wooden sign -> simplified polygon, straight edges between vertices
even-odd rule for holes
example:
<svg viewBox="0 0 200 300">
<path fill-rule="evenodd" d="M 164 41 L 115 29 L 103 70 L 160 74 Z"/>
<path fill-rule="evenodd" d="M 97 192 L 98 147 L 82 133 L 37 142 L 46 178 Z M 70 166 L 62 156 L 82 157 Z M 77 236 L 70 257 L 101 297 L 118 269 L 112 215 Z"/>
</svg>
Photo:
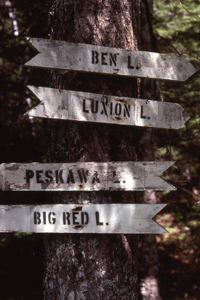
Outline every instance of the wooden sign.
<svg viewBox="0 0 200 300">
<path fill-rule="evenodd" d="M 22 164 L 20 163 L 0 164 L 0 189 L 7 191 L 74 191 L 97 191 L 101 190 L 106 191 L 115 191 L 119 190 L 124 191 L 131 191 L 135 190 L 142 191 L 147 189 L 162 190 L 175 190 L 175 187 L 160 178 L 159 175 L 175 163 L 171 161 L 154 161 L 152 162 L 87 162 L 65 163 L 32 163 Z"/>
<path fill-rule="evenodd" d="M 64 70 L 69 70 L 107 74 L 127 76 L 169 80 L 184 81 L 196 72 L 196 69 L 183 57 L 172 56 L 168 55 L 150 52 L 127 50 L 123 49 L 99 46 L 86 44 L 70 43 L 63 41 L 34 38 L 27 37 L 25 40 L 33 49 L 39 52 L 36 56 L 26 63 L 25 66 L 30 67 L 50 68 Z"/>
<path fill-rule="evenodd" d="M 12 206 L 0 205 L 0 232 L 14 232 L 61 233 L 100 233 L 113 234 L 122 233 L 126 234 L 141 233 L 151 233 L 155 234 L 160 233 L 167 233 L 166 230 L 152 219 L 156 214 L 166 206 L 166 204 L 82 204 L 64 204 L 66 205 L 57 204 L 55 205 L 31 205 L 27 206 L 23 205 L 14 205 Z"/>
<path fill-rule="evenodd" d="M 178 129 L 189 119 L 188 115 L 179 104 L 139 99 L 135 99 L 124 97 L 120 97 L 80 92 L 64 90 L 59 91 L 57 89 L 40 87 L 28 86 L 31 92 L 42 102 L 38 105 L 27 112 L 25 115 L 27 114 L 32 117 L 50 118 L 68 120 L 115 124 L 141 126 L 174 129 Z"/>
</svg>

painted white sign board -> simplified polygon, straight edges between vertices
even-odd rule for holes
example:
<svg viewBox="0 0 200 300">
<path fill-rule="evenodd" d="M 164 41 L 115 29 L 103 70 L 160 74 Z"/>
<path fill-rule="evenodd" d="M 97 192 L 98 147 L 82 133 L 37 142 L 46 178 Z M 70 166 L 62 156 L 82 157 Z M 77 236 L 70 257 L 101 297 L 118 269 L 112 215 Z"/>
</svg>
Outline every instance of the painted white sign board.
<svg viewBox="0 0 200 300">
<path fill-rule="evenodd" d="M 66 90 L 60 90 L 51 88 L 28 86 L 31 92 L 42 102 L 38 105 L 27 112 L 28 116 L 35 117 L 48 118 L 79 121 L 83 121 L 124 125 L 128 125 L 152 127 L 172 129 L 178 129 L 189 119 L 188 115 L 179 104 L 139 99 L 136 99 L 124 97 L 119 97 Z"/>
<path fill-rule="evenodd" d="M 134 191 L 132 190 L 142 191 L 147 189 L 162 190 L 174 190 L 176 188 L 158 176 L 175 163 L 171 161 L 154 161 L 152 162 L 87 162 L 65 163 L 8 163 L 10 164 L 4 163 L 0 165 L 0 189 L 7 191 L 80 191 L 97 191 L 101 190 L 108 191 L 115 191 L 119 190 L 124 191 Z"/>
<path fill-rule="evenodd" d="M 127 76 L 169 80 L 184 81 L 196 72 L 196 70 L 190 62 L 183 57 L 172 56 L 168 55 L 150 52 L 128 50 L 87 44 L 71 43 L 63 41 L 26 37 L 25 40 L 33 49 L 39 52 L 36 56 L 26 63 L 25 66 L 30 67 L 50 68 L 64 70 L 69 70 L 107 74 Z"/>
<path fill-rule="evenodd" d="M 14 205 L 12 206 L 0 205 L 0 232 L 16 232 L 59 233 L 99 233 L 113 234 L 122 233 L 126 234 L 145 233 L 151 233 L 155 234 L 160 233 L 167 233 L 167 231 L 160 225 L 151 219 L 167 205 L 165 204 L 88 204 L 84 205 L 80 204 L 67 204 L 63 205 L 59 204 L 54 205 L 28 205 Z"/>
</svg>

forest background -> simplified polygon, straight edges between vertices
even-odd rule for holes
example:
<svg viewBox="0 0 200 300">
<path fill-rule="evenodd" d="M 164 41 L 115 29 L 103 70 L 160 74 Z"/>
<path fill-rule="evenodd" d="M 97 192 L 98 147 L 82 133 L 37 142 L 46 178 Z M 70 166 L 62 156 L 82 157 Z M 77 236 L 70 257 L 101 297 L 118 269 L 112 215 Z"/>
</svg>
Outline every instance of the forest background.
<svg viewBox="0 0 200 300">
<path fill-rule="evenodd" d="M 190 120 L 178 130 L 154 129 L 153 141 L 156 153 L 156 160 L 172 160 L 177 161 L 162 177 L 175 186 L 177 191 L 157 193 L 158 202 L 168 204 L 166 209 L 157 217 L 157 221 L 168 230 L 169 234 L 157 236 L 160 294 L 163 300 L 174 299 L 200 300 L 200 157 L 200 75 L 198 71 L 184 83 L 156 81 L 157 95 L 155 100 L 179 103 L 190 116 Z M 0 129 L 0 163 L 8 162 L 45 162 L 48 142 L 46 133 L 47 121 L 39 118 L 31 119 L 23 115 L 30 107 L 35 106 L 38 102 L 30 93 L 26 87 L 27 84 L 45 86 L 48 79 L 48 71 L 39 69 L 23 68 L 24 63 L 36 54 L 22 39 L 26 36 L 47 38 L 50 31 L 48 24 L 48 13 L 50 6 L 50 1 L 38 0 L 33 1 L 23 0 L 0 0 L 1 17 L 0 22 L 0 60 L 1 64 L 0 77 Z M 0 299 L 42 299 L 43 239 L 43 234 L 0 234 L 0 278 L 1 286 Z M 198 70 L 200 66 L 199 50 L 200 44 L 200 1 L 155 0 L 153 4 L 153 15 L 149 14 L 149 26 L 152 25 L 151 40 L 155 52 L 186 57 Z M 0 204 L 34 204 L 43 203 L 43 194 L 38 192 L 0 192 Z M 148 4 L 147 0 L 143 1 Z"/>
</svg>

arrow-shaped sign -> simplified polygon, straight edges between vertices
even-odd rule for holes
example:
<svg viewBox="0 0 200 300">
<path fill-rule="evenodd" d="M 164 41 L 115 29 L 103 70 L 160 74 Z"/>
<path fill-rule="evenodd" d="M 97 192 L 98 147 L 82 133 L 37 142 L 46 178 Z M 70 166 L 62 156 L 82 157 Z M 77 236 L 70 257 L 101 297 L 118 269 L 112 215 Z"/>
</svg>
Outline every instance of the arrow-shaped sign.
<svg viewBox="0 0 200 300">
<path fill-rule="evenodd" d="M 155 234 L 160 233 L 168 233 L 162 226 L 151 219 L 167 205 L 163 204 L 82 204 L 64 204 L 66 205 L 57 204 L 55 205 L 32 205 L 28 206 L 24 205 L 14 205 L 12 206 L 0 205 L 0 232 L 33 232 L 44 233 L 48 232 L 55 233 L 102 233 L 106 234 L 110 233 L 115 234 L 120 233 L 129 234 L 138 233 L 147 234 L 151 233 Z"/>
<path fill-rule="evenodd" d="M 30 67 L 50 68 L 64 70 L 69 70 L 107 74 L 127 76 L 169 80 L 184 81 L 196 72 L 196 69 L 183 57 L 172 56 L 163 54 L 141 51 L 136 51 L 86 44 L 70 43 L 63 41 L 34 38 L 27 37 L 25 40 L 33 49 L 39 52 L 36 56 L 26 63 L 25 66 Z"/>
<path fill-rule="evenodd" d="M 38 105 L 27 112 L 28 115 L 33 117 L 50 118 L 79 121 L 83 121 L 126 125 L 143 126 L 150 127 L 179 129 L 189 118 L 188 114 L 183 109 L 179 104 L 139 99 L 112 96 L 80 92 L 64 90 L 59 91 L 59 90 L 51 88 L 28 86 L 32 93 L 42 102 Z"/>
<path fill-rule="evenodd" d="M 142 191 L 147 189 L 162 190 L 175 190 L 175 187 L 160 178 L 159 175 L 175 163 L 171 161 L 154 161 L 152 162 L 88 162 L 66 163 L 32 163 L 22 164 L 18 163 L 2 164 L 0 166 L 0 189 L 8 191 L 52 191 L 97 191 L 101 190 L 108 191 L 114 191 L 118 190 L 127 191 L 131 191 L 135 190 Z"/>
</svg>

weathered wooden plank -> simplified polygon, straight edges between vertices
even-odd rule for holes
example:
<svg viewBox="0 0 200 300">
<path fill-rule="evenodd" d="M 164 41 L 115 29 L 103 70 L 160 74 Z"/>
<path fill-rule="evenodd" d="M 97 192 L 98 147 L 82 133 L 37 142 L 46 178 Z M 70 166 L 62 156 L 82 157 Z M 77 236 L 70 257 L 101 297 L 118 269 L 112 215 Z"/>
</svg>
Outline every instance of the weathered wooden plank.
<svg viewBox="0 0 200 300">
<path fill-rule="evenodd" d="M 87 162 L 65 163 L 28 163 L 23 164 L 19 163 L 1 164 L 0 169 L 0 189 L 8 191 L 52 191 L 99 191 L 97 190 L 112 191 L 120 190 L 129 191 L 135 190 L 142 191 L 147 189 L 162 190 L 175 190 L 175 187 L 163 180 L 159 175 L 175 163 L 171 161 L 154 161 L 152 162 Z"/>
<path fill-rule="evenodd" d="M 70 43 L 63 41 L 42 39 L 26 37 L 25 40 L 31 47 L 39 53 L 24 65 L 30 67 L 51 68 L 55 69 L 80 71 L 127 76 L 169 80 L 184 81 L 196 72 L 196 70 L 190 62 L 183 57 L 172 56 L 163 54 L 141 51 L 136 51 L 93 45 L 73 43 Z"/>
<path fill-rule="evenodd" d="M 166 230 L 152 219 L 156 214 L 166 206 L 166 204 L 76 204 L 68 204 L 64 205 L 58 204 L 53 205 L 11 205 L 0 205 L 0 232 L 26 232 L 45 233 L 49 232 L 54 233 L 99 233 L 113 234 L 122 233 L 126 234 L 139 233 L 167 233 Z"/>
<path fill-rule="evenodd" d="M 63 90 L 60 91 L 56 89 L 51 88 L 28 86 L 31 92 L 42 102 L 38 105 L 27 112 L 26 114 L 32 117 L 50 118 L 68 120 L 115 124 L 152 127 L 172 129 L 178 129 L 189 119 L 188 115 L 179 104 L 131 98 L 105 95 L 73 91 Z"/>
</svg>

